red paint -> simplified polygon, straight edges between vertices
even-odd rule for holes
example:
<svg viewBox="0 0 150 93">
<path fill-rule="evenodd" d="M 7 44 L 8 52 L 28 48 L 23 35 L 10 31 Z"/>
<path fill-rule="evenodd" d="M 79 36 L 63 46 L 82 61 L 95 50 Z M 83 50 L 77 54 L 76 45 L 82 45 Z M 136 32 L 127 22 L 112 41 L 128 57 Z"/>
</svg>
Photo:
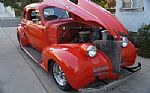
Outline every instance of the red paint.
<svg viewBox="0 0 150 93">
<path fill-rule="evenodd" d="M 94 81 L 96 77 L 95 77 L 93 72 L 95 68 L 100 67 L 107 66 L 105 67 L 109 68 L 101 72 L 106 72 L 108 73 L 100 76 L 98 77 L 101 79 L 118 79 L 120 75 L 113 73 L 112 68 L 113 70 L 112 65 L 110 61 L 106 55 L 99 50 L 96 56 L 92 58 L 88 56 L 86 51 L 87 47 L 91 45 L 90 43 L 76 44 L 78 43 L 67 44 L 67 39 L 63 45 L 60 41 L 60 37 L 64 31 L 59 30 L 59 26 L 69 22 L 76 21 L 81 23 L 85 23 L 89 25 L 98 26 L 106 28 L 114 37 L 117 36 L 120 41 L 120 37 L 118 33 L 119 32 L 127 33 L 124 27 L 118 22 L 116 18 L 107 12 L 103 8 L 99 7 L 87 0 L 81 0 L 84 2 L 79 1 L 79 5 L 76 5 L 71 3 L 66 0 L 59 0 L 60 1 L 58 4 L 57 0 L 47 0 L 44 2 L 35 4 L 31 4 L 25 7 L 24 11 L 28 14 L 30 9 L 36 9 L 40 12 L 41 22 L 38 24 L 33 23 L 31 20 L 27 20 L 28 16 L 30 15 L 25 15 L 27 16 L 22 20 L 22 24 L 18 27 L 17 32 L 21 39 L 22 46 L 29 45 L 31 46 L 42 53 L 42 64 L 38 64 L 45 69 L 47 72 L 48 70 L 48 62 L 51 58 L 52 59 L 58 63 L 60 65 L 64 72 L 71 86 L 75 89 L 77 89 L 85 87 L 90 83 Z M 46 21 L 43 14 L 43 9 L 52 6 L 53 6 L 64 9 L 74 15 L 74 17 L 72 18 L 54 20 L 50 21 Z M 122 49 L 122 59 L 125 58 L 127 62 L 123 65 L 121 66 L 131 66 L 135 61 L 136 56 L 136 52 L 135 48 L 131 42 L 130 41 L 127 47 Z M 62 2 L 66 4 L 66 8 L 62 3 L 59 3 Z M 95 9 L 94 13 L 91 9 Z M 69 40 L 71 37 L 67 36 Z M 70 35 L 74 33 L 72 32 L 71 31 Z M 35 58 L 30 57 L 33 59 Z"/>
</svg>

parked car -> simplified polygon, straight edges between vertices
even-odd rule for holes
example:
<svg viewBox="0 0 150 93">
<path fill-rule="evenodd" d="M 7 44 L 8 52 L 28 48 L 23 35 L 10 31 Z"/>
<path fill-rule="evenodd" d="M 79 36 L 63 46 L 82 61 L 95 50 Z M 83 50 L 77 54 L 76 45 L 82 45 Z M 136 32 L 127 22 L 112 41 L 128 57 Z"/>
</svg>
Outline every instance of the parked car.
<svg viewBox="0 0 150 93">
<path fill-rule="evenodd" d="M 94 85 L 93 89 L 94 88 L 101 85 L 96 82 L 103 81 L 105 82 L 105 85 L 108 85 L 105 80 L 109 79 L 114 81 L 123 80 L 121 77 L 125 70 L 131 73 L 125 76 L 131 76 L 131 74 L 139 72 L 141 67 L 139 62 L 138 66 L 129 68 L 128 66 L 132 66 L 135 62 L 136 56 L 136 50 L 133 44 L 124 36 L 128 35 L 126 30 L 116 18 L 107 11 L 89 0 L 80 0 L 75 4 L 68 0 L 46 0 L 43 2 L 30 4 L 25 7 L 23 13 L 22 20 L 21 24 L 17 27 L 17 35 L 18 39 L 21 49 L 25 51 L 30 57 L 46 71 L 51 72 L 54 79 L 59 88 L 63 90 L 68 90 L 72 88 L 75 89 L 84 89 Z"/>
</svg>

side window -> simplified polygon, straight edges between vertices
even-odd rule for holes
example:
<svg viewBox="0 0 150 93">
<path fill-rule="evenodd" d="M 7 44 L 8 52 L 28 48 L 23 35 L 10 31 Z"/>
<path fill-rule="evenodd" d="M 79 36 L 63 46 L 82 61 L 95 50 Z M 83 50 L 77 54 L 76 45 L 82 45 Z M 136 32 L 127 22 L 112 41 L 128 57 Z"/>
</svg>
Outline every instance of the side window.
<svg viewBox="0 0 150 93">
<path fill-rule="evenodd" d="M 141 11 L 142 10 L 143 12 L 144 8 L 144 0 L 122 0 L 122 5 L 121 9 L 128 11 L 132 11 L 130 10 L 134 11 L 137 10 L 135 11 L 140 10 Z"/>
<path fill-rule="evenodd" d="M 69 18 L 68 12 L 62 9 L 54 7 L 47 7 L 49 8 L 45 8 L 43 12 L 45 13 L 43 13 L 46 21 L 58 19 L 62 19 Z"/>
<path fill-rule="evenodd" d="M 28 11 L 28 20 L 32 21 L 34 19 L 39 19 L 37 20 L 41 21 L 40 15 L 38 10 L 32 9 Z"/>
</svg>

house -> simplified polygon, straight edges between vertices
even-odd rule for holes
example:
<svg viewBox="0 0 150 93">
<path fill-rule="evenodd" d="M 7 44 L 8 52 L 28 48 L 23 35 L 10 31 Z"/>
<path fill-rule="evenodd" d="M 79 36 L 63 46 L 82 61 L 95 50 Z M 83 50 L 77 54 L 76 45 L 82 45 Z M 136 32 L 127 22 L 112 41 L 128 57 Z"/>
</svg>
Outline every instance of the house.
<svg viewBox="0 0 150 93">
<path fill-rule="evenodd" d="M 115 14 L 116 16 L 119 20 L 125 27 L 128 31 L 137 32 L 138 28 L 143 24 L 147 24 L 150 23 L 150 0 L 116 0 L 116 12 Z"/>
</svg>

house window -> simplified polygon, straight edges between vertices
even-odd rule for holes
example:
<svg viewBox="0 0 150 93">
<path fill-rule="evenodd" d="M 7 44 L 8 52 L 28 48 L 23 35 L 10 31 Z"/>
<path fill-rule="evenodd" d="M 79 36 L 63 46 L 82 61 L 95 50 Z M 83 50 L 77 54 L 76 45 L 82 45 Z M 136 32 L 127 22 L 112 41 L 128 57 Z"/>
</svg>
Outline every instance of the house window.
<svg viewBox="0 0 150 93">
<path fill-rule="evenodd" d="M 130 10 L 128 11 L 133 10 L 144 10 L 144 1 L 142 0 L 122 0 L 122 9 L 125 10 Z"/>
<path fill-rule="evenodd" d="M 132 0 L 123 0 L 122 3 L 122 8 L 131 8 L 132 6 L 132 2 L 133 4 Z"/>
</svg>

